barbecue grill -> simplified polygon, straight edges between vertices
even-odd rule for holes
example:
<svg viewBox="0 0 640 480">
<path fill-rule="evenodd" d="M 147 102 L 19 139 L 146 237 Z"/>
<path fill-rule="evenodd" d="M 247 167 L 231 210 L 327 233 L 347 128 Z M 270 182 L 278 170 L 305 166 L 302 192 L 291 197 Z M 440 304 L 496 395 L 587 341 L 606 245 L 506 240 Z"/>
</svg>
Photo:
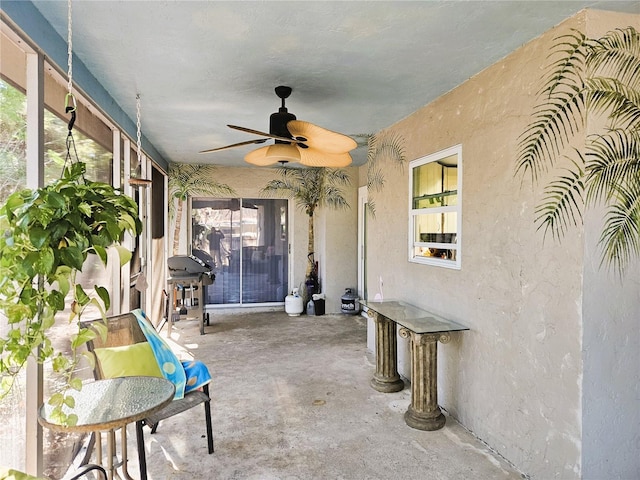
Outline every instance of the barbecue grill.
<svg viewBox="0 0 640 480">
<path fill-rule="evenodd" d="M 168 323 L 169 335 L 171 331 L 172 322 L 184 315 L 187 318 L 200 318 L 200 334 L 204 334 L 204 323 L 209 324 L 209 314 L 204 312 L 204 290 L 207 285 L 211 285 L 215 279 L 215 275 L 212 269 L 213 259 L 209 265 L 206 258 L 201 258 L 207 252 L 197 251 L 198 255 L 178 255 L 168 258 L 168 267 L 170 276 L 167 280 L 169 287 L 169 305 L 172 310 Z M 178 313 L 175 313 L 178 306 L 176 295 L 176 290 L 181 290 L 181 300 Z M 187 299 L 187 291 L 191 295 Z"/>
</svg>

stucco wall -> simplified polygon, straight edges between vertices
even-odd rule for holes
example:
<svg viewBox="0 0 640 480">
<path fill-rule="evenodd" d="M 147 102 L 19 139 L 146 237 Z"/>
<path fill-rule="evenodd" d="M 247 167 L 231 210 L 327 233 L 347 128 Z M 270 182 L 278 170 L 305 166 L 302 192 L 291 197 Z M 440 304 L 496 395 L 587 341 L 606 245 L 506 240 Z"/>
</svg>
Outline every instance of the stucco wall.
<svg viewBox="0 0 640 480">
<path fill-rule="evenodd" d="M 582 474 L 584 479 L 623 479 L 640 478 L 640 261 L 633 262 L 622 277 L 608 272 L 600 266 L 601 251 L 598 245 L 600 234 L 603 228 L 603 210 L 592 210 L 585 218 L 585 260 L 583 268 L 583 384 L 582 414 L 583 422 L 582 449 Z M 587 12 L 587 32 L 590 37 L 599 37 L 613 28 L 631 25 L 640 31 L 640 16 L 613 14 L 604 16 L 594 12 Z M 589 123 L 590 133 L 602 133 L 603 121 L 591 118 Z"/>
<path fill-rule="evenodd" d="M 608 273 L 600 268 L 600 249 L 597 245 L 603 217 L 595 212 L 585 218 L 585 232 L 590 232 L 585 250 L 584 280 L 583 301 L 583 398 L 582 402 L 583 432 L 582 442 L 583 454 L 582 474 L 584 479 L 597 480 L 605 478 L 623 480 L 640 478 L 640 262 L 632 263 L 622 278 L 615 274 Z"/>
<path fill-rule="evenodd" d="M 326 296 L 325 306 L 327 313 L 337 313 L 341 311 L 341 297 L 347 288 L 357 289 L 357 186 L 358 181 L 356 168 L 347 169 L 351 178 L 351 186 L 344 190 L 345 197 L 350 207 L 344 210 L 320 209 L 316 215 L 316 259 L 319 263 L 319 274 L 323 292 Z"/>
<path fill-rule="evenodd" d="M 339 299 L 346 286 L 354 286 L 357 279 L 356 253 L 357 247 L 357 168 L 347 168 L 352 178 L 351 186 L 343 190 L 351 208 L 341 211 L 328 210 L 324 208 L 318 209 L 315 214 L 316 258 L 320 263 L 320 272 L 323 290 L 327 294 L 326 313 L 340 312 Z M 214 174 L 216 181 L 228 185 L 234 189 L 237 197 L 262 198 L 261 189 L 272 179 L 280 178 L 276 169 L 248 167 L 244 168 L 218 167 Z M 296 205 L 294 201 L 289 200 L 289 217 L 290 221 L 289 242 L 291 246 L 290 263 L 293 267 L 289 279 L 290 288 L 303 286 L 306 268 L 308 232 L 308 217 Z M 187 213 L 185 208 L 180 235 L 180 252 L 187 252 Z M 172 239 L 173 221 L 169 231 Z"/>
<path fill-rule="evenodd" d="M 368 295 L 402 299 L 471 327 L 470 331 L 453 335 L 451 343 L 439 347 L 439 404 L 531 478 L 580 478 L 582 473 L 583 371 L 582 359 L 584 238 L 582 228 L 571 229 L 561 243 L 545 240 L 534 223 L 536 205 L 541 199 L 541 186 L 535 187 L 514 174 L 518 138 L 530 121 L 547 56 L 555 37 L 573 27 L 585 31 L 587 12 L 582 12 L 451 91 L 388 129 L 404 137 L 409 161 L 461 143 L 462 147 L 462 269 L 454 270 L 410 263 L 407 258 L 409 172 L 385 165 L 385 192 L 376 195 L 377 215 L 368 224 L 367 241 Z M 588 21 L 613 28 L 620 25 L 620 16 L 591 11 Z M 602 285 L 597 273 L 589 272 L 587 280 Z M 633 311 L 634 297 L 626 300 L 625 312 Z M 602 404 L 595 400 L 592 409 L 600 412 Z M 634 437 L 628 426 L 627 437 Z"/>
</svg>

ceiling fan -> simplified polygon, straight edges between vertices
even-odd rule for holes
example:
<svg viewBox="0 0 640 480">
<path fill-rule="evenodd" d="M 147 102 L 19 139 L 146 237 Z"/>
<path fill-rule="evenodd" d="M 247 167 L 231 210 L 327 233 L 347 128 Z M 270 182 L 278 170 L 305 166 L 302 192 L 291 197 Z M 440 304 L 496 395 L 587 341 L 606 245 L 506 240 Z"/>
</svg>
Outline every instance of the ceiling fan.
<svg viewBox="0 0 640 480">
<path fill-rule="evenodd" d="M 266 166 L 278 163 L 284 164 L 296 162 L 306 166 L 340 168 L 348 166 L 352 161 L 349 151 L 353 150 L 357 145 L 353 139 L 345 135 L 322 128 L 308 122 L 297 120 L 295 115 L 289 113 L 285 105 L 285 99 L 289 97 L 292 91 L 292 87 L 280 86 L 275 88 L 276 95 L 283 101 L 277 113 L 270 114 L 270 122 L 269 133 L 234 125 L 228 125 L 230 128 L 263 137 L 198 152 L 204 154 L 252 144 L 261 144 L 273 139 L 275 143 L 254 150 L 245 156 L 245 161 L 258 166 Z"/>
</svg>

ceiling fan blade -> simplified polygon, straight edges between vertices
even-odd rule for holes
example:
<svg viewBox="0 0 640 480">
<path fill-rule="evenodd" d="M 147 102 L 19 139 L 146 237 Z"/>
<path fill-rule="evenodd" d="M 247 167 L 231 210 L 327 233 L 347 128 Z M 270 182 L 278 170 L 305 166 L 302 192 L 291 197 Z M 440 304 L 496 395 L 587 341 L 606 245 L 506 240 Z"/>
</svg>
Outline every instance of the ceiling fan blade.
<svg viewBox="0 0 640 480">
<path fill-rule="evenodd" d="M 287 128 L 293 137 L 304 138 L 304 143 L 310 148 L 331 154 L 347 153 L 357 147 L 357 142 L 350 137 L 318 126 L 308 122 L 297 120 L 292 120 L 287 123 Z"/>
<path fill-rule="evenodd" d="M 300 154 L 300 163 L 305 166 L 312 167 L 342 168 L 349 166 L 352 162 L 352 158 L 350 154 L 346 152 L 338 153 L 327 153 L 327 152 L 311 148 L 299 148 Z"/>
<path fill-rule="evenodd" d="M 269 139 L 264 138 L 266 139 L 258 139 L 241 142 L 217 148 L 210 149 L 198 152 L 201 154 L 214 152 L 228 149 L 240 146 L 252 144 L 260 144 L 265 142 Z"/>
<path fill-rule="evenodd" d="M 297 140 L 292 138 L 284 137 L 248 128 L 234 125 L 226 125 L 230 128 L 234 129 L 248 133 L 254 134 L 276 139 L 277 140 L 284 141 L 292 143 L 304 143 L 303 141 Z"/>
</svg>

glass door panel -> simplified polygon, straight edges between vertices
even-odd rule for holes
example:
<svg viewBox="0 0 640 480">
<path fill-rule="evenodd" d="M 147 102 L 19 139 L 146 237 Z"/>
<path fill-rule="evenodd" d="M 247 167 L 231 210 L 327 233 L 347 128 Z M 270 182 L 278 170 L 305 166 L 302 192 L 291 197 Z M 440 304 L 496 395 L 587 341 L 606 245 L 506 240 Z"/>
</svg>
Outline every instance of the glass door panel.
<svg viewBox="0 0 640 480">
<path fill-rule="evenodd" d="M 207 252 L 216 273 L 215 283 L 206 287 L 205 304 L 251 304 L 283 302 L 288 290 L 288 255 L 287 200 L 261 199 L 197 199 L 192 202 L 193 248 Z"/>
</svg>

